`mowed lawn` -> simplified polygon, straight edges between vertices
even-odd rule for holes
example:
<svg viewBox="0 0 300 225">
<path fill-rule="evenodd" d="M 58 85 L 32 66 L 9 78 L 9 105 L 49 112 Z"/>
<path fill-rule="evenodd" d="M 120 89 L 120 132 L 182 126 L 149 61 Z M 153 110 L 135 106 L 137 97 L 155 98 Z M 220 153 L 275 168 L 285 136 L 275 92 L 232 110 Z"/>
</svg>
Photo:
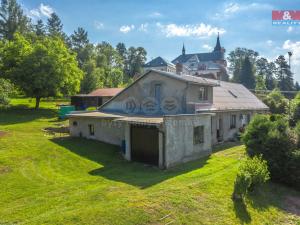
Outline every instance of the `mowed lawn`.
<svg viewBox="0 0 300 225">
<path fill-rule="evenodd" d="M 165 171 L 137 163 L 128 162 L 123 159 L 120 153 L 119 148 L 95 141 L 48 134 L 42 130 L 48 127 L 56 127 L 68 122 L 57 120 L 57 110 L 54 102 L 41 102 L 41 110 L 24 109 L 24 105 L 33 105 L 28 99 L 12 101 L 14 105 L 23 105 L 21 108 L 15 107 L 11 109 L 0 111 L 0 224 L 134 224 L 283 224 L 300 224 L 300 192 L 277 184 L 270 183 L 247 198 L 246 204 L 234 203 L 231 199 L 235 177 L 240 160 L 244 157 L 244 146 L 231 144 L 219 148 L 209 157 L 199 160 Z"/>
</svg>

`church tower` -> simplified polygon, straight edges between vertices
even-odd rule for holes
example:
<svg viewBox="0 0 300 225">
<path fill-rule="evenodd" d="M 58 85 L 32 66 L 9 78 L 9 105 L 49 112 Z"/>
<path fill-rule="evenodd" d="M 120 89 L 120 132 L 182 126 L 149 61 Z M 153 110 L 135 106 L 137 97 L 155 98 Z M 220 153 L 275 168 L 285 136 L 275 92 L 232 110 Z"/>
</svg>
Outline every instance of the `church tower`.
<svg viewBox="0 0 300 225">
<path fill-rule="evenodd" d="M 182 55 L 185 55 L 185 47 L 183 42 L 182 53 Z"/>
<path fill-rule="evenodd" d="M 216 45 L 214 48 L 214 52 L 221 51 L 222 49 L 220 43 L 219 33 L 218 33 Z"/>
</svg>

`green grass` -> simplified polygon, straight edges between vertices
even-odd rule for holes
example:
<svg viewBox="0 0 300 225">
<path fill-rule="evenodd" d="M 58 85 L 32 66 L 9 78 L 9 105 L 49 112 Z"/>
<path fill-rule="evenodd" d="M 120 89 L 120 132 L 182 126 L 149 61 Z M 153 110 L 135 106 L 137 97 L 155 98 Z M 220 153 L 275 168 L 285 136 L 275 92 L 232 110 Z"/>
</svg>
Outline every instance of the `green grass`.
<svg viewBox="0 0 300 225">
<path fill-rule="evenodd" d="M 41 111 L 36 111 L 28 108 L 24 109 L 16 106 L 10 109 L 0 111 L 0 130 L 8 132 L 5 136 L 0 138 L 0 224 L 139 224 L 239 224 L 243 223 L 256 224 L 300 224 L 300 217 L 288 212 L 291 206 L 286 203 L 287 198 L 300 198 L 300 193 L 281 185 L 270 183 L 248 197 L 245 204 L 232 202 L 231 197 L 235 178 L 240 159 L 244 156 L 244 149 L 242 145 L 235 146 L 229 145 L 217 148 L 212 156 L 164 171 L 138 163 L 126 162 L 122 157 L 117 147 L 90 140 L 58 136 L 54 137 L 44 133 L 43 128 L 57 126 L 68 121 L 57 121 L 56 102 L 41 102 Z M 26 99 L 12 100 L 13 105 L 33 106 L 35 101 L 31 102 Z"/>
</svg>

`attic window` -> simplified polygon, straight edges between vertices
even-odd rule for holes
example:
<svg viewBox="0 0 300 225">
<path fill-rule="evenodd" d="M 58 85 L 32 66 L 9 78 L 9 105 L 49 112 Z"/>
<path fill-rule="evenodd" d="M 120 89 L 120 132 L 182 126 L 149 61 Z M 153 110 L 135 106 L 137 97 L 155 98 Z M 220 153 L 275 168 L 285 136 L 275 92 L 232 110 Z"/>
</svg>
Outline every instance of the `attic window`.
<svg viewBox="0 0 300 225">
<path fill-rule="evenodd" d="M 239 97 L 238 96 L 234 94 L 231 90 L 228 90 L 229 93 L 235 98 Z"/>
</svg>

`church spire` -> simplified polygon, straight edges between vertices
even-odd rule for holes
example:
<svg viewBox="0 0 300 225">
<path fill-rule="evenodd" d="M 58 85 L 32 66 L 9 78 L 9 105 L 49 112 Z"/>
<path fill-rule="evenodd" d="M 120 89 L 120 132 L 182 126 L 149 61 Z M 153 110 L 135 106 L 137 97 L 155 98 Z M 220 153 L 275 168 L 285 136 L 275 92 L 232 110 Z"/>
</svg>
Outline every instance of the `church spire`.
<svg viewBox="0 0 300 225">
<path fill-rule="evenodd" d="M 221 51 L 222 50 L 221 47 L 220 43 L 219 32 L 218 33 L 216 45 L 214 49 L 214 51 Z"/>
<path fill-rule="evenodd" d="M 185 47 L 183 42 L 182 53 L 182 55 L 185 55 Z"/>
</svg>

